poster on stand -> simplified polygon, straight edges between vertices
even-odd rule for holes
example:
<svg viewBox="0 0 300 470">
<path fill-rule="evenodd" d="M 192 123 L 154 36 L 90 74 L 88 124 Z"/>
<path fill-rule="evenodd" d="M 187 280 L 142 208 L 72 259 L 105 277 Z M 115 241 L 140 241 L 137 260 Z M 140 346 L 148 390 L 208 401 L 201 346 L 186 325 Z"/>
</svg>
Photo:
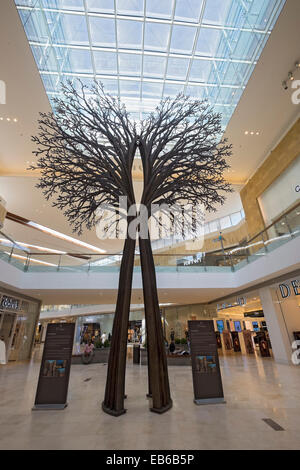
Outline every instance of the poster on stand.
<svg viewBox="0 0 300 470">
<path fill-rule="evenodd" d="M 237 332 L 231 332 L 233 346 L 234 352 L 241 352 L 241 348 L 239 338 L 239 333 Z"/>
<path fill-rule="evenodd" d="M 245 346 L 247 354 L 254 354 L 254 348 L 253 344 L 251 331 L 247 330 L 243 330 L 243 334 Z"/>
<path fill-rule="evenodd" d="M 260 335 L 258 338 L 258 342 L 261 356 L 264 357 L 271 357 L 271 356 L 267 340 L 266 339 L 265 335 Z"/>
<path fill-rule="evenodd" d="M 226 330 L 224 330 L 222 334 L 223 334 L 223 340 L 225 347 L 226 350 L 231 350 L 232 348 L 232 344 L 230 332 Z"/>
<path fill-rule="evenodd" d="M 216 336 L 217 348 L 220 349 L 222 349 L 222 344 L 221 335 L 219 331 L 217 331 L 215 332 Z"/>
<path fill-rule="evenodd" d="M 225 403 L 219 361 L 217 344 L 213 320 L 196 320 L 194 321 L 188 321 L 189 336 L 190 340 L 192 361 L 193 384 L 194 390 L 194 401 L 197 405 L 215 403 Z"/>
<path fill-rule="evenodd" d="M 75 323 L 53 323 L 48 325 L 40 371 L 36 395 L 33 410 L 46 409 L 64 409 L 67 405 L 67 398 L 70 370 L 72 354 L 75 327 Z"/>
</svg>

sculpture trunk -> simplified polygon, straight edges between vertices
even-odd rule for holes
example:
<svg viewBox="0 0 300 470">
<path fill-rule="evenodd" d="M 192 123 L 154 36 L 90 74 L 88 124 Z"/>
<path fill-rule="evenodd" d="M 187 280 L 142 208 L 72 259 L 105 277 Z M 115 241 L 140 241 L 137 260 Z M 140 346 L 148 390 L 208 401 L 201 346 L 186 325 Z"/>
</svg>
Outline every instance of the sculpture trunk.
<svg viewBox="0 0 300 470">
<path fill-rule="evenodd" d="M 130 307 L 135 248 L 136 241 L 128 237 L 125 242 L 120 270 L 117 302 L 113 326 L 111 346 L 109 358 L 107 376 L 105 396 L 102 406 L 103 411 L 114 416 L 119 416 L 127 411 L 124 407 L 125 389 L 125 377 L 128 331 L 128 326 Z"/>
<path fill-rule="evenodd" d="M 172 402 L 170 394 L 166 354 L 160 312 L 157 291 L 156 276 L 150 238 L 144 239 L 139 238 L 143 286 L 145 314 L 147 329 L 148 364 L 149 384 L 149 391 L 152 396 L 152 404 L 151 411 L 159 413 L 163 413 L 172 407 Z"/>
</svg>

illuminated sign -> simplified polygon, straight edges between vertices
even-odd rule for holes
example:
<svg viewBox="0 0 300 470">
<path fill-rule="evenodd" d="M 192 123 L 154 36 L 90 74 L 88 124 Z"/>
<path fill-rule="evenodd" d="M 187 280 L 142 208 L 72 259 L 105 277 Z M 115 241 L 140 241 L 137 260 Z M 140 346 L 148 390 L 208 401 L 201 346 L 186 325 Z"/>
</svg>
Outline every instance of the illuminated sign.
<svg viewBox="0 0 300 470">
<path fill-rule="evenodd" d="M 218 311 L 234 307 L 246 305 L 246 298 L 244 297 L 238 297 L 236 300 L 236 302 L 230 303 L 217 304 L 217 311 Z"/>
<path fill-rule="evenodd" d="M 1 301 L 0 307 L 1 309 L 14 310 L 19 310 L 20 306 L 20 302 L 19 299 L 14 298 L 3 295 Z"/>
<path fill-rule="evenodd" d="M 300 295 L 300 284 L 299 280 L 292 280 L 290 283 L 291 287 L 290 288 L 289 284 L 285 283 L 280 284 L 279 287 L 280 292 L 283 299 L 290 297 L 292 292 L 293 291 L 296 296 Z M 292 288 L 292 291 L 291 291 L 291 288 Z"/>
</svg>

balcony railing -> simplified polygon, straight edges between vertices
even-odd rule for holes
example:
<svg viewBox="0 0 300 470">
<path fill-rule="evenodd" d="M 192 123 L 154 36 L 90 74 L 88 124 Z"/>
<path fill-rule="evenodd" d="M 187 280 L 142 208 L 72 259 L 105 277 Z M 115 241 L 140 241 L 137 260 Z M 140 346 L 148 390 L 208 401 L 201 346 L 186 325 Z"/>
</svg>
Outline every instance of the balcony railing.
<svg viewBox="0 0 300 470">
<path fill-rule="evenodd" d="M 210 252 L 203 252 L 171 254 L 154 254 L 156 271 L 200 272 L 235 271 L 267 254 L 300 235 L 300 202 L 286 212 L 263 230 L 249 239 L 231 247 L 226 247 Z M 80 273 L 101 272 L 118 272 L 122 257 L 122 252 L 109 255 L 103 255 L 91 253 L 63 252 L 54 251 L 46 252 L 31 251 L 0 232 L 0 259 L 5 261 L 26 272 L 76 272 Z M 140 255 L 136 253 L 134 271 L 140 271 Z"/>
</svg>

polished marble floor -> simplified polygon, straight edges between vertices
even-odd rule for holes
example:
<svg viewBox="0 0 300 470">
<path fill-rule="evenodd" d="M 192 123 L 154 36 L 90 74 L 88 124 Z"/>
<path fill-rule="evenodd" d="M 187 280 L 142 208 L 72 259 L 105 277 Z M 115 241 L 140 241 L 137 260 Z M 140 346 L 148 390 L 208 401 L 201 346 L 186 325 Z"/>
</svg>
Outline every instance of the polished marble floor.
<svg viewBox="0 0 300 470">
<path fill-rule="evenodd" d="M 82 365 L 72 365 L 68 401 L 69 405 L 64 411 L 31 411 L 34 400 L 39 368 L 39 362 L 12 364 L 0 367 L 0 449 L 148 449 L 152 450 L 195 449 L 300 449 L 300 367 L 278 365 L 270 358 L 258 358 L 232 355 L 220 358 L 226 404 L 197 406 L 193 403 L 192 370 L 186 366 L 168 367 L 174 407 L 161 416 L 148 411 L 149 402 L 145 397 L 147 382 L 147 367 L 128 363 L 126 389 L 128 396 L 126 401 L 127 413 L 117 419 L 101 412 L 101 403 L 104 392 L 107 366 L 102 364 Z M 283 427 L 285 431 L 275 431 L 264 422 L 263 418 L 270 418 Z"/>
</svg>

